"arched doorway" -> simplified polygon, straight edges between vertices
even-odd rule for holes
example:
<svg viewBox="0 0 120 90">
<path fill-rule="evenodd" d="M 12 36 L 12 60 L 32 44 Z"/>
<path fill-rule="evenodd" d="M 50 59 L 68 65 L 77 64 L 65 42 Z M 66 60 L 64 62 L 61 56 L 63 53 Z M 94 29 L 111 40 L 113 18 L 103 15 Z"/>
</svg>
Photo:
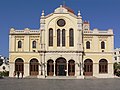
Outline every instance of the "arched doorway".
<svg viewBox="0 0 120 90">
<path fill-rule="evenodd" d="M 56 61 L 56 73 L 55 71 L 56 75 L 57 76 L 66 76 L 66 60 L 63 58 L 58 58 Z"/>
<path fill-rule="evenodd" d="M 84 62 L 84 75 L 87 76 L 92 76 L 93 74 L 93 61 L 90 59 L 86 59 Z"/>
<path fill-rule="evenodd" d="M 24 62 L 21 58 L 17 58 L 19 59 L 16 59 L 15 64 L 15 72 L 19 72 L 18 71 L 22 73 L 24 73 Z"/>
<path fill-rule="evenodd" d="M 53 76 L 54 72 L 54 65 L 53 60 L 48 60 L 47 63 L 47 75 L 49 76 Z"/>
<path fill-rule="evenodd" d="M 31 76 L 35 76 L 39 74 L 39 64 L 37 59 L 31 59 L 30 62 L 30 74 Z"/>
<path fill-rule="evenodd" d="M 75 61 L 73 60 L 69 60 L 68 65 L 68 75 L 70 76 L 74 76 L 75 74 Z"/>
</svg>

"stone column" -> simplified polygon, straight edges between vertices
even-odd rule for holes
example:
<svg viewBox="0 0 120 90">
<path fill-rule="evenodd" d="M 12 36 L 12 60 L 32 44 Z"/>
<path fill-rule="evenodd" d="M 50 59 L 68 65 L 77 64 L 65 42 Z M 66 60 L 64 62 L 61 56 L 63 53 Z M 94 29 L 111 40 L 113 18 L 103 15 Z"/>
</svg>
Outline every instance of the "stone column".
<svg viewBox="0 0 120 90">
<path fill-rule="evenodd" d="M 67 60 L 67 65 L 66 76 L 68 76 L 68 62 Z"/>
<path fill-rule="evenodd" d="M 62 30 L 60 30 L 60 47 L 62 47 Z"/>
<path fill-rule="evenodd" d="M 47 63 L 45 61 L 45 76 L 47 76 Z"/>
<path fill-rule="evenodd" d="M 44 75 L 44 54 L 42 55 L 41 66 L 41 70 L 43 77 Z"/>
<path fill-rule="evenodd" d="M 42 66 L 43 62 L 42 64 L 43 55 L 42 54 L 38 54 L 40 55 L 40 57 L 39 64 L 40 62 L 39 71 L 39 75 L 43 75 L 43 64 Z"/>
<path fill-rule="evenodd" d="M 81 73 L 80 71 L 82 77 L 83 75 L 83 66 L 82 55 L 78 56 L 80 57 L 80 67 L 81 71 L 80 69 Z"/>
<path fill-rule="evenodd" d="M 25 62 L 24 65 L 24 73 L 23 77 L 29 76 L 30 74 L 29 63 Z"/>
<path fill-rule="evenodd" d="M 39 65 L 39 75 L 41 75 L 41 65 Z"/>
<path fill-rule="evenodd" d="M 54 76 L 56 76 L 55 73 L 55 61 L 54 64 Z"/>
<path fill-rule="evenodd" d="M 83 63 L 81 63 L 80 67 L 81 71 L 80 69 L 81 73 L 81 76 L 83 76 Z"/>
</svg>

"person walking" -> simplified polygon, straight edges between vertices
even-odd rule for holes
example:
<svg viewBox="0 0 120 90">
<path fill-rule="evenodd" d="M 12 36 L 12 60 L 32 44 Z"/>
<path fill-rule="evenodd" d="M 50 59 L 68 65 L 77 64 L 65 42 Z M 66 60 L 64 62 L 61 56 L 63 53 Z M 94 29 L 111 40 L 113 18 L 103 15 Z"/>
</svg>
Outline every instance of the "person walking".
<svg viewBox="0 0 120 90">
<path fill-rule="evenodd" d="M 22 72 L 20 72 L 19 78 L 22 79 Z"/>
<path fill-rule="evenodd" d="M 22 71 L 22 79 L 24 74 Z"/>
<path fill-rule="evenodd" d="M 14 78 L 16 77 L 16 72 L 15 70 L 13 74 Z"/>
<path fill-rule="evenodd" d="M 17 76 L 19 80 L 19 78 L 20 72 L 18 71 L 17 70 Z"/>
</svg>

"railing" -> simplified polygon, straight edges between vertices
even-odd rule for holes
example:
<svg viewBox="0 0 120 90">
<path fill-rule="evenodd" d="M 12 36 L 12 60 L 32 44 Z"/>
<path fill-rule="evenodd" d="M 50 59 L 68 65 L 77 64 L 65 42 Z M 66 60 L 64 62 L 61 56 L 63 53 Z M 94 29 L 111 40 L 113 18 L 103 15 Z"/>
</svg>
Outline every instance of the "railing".
<svg viewBox="0 0 120 90">
<path fill-rule="evenodd" d="M 92 30 L 94 31 L 89 30 L 82 32 L 85 34 L 113 34 L 113 31 L 112 30 L 104 31 L 100 31 L 96 29 Z"/>
<path fill-rule="evenodd" d="M 18 33 L 20 34 L 31 33 L 40 33 L 40 30 L 15 30 L 9 33 L 14 33 L 12 34 L 16 33 L 14 34 Z"/>
</svg>

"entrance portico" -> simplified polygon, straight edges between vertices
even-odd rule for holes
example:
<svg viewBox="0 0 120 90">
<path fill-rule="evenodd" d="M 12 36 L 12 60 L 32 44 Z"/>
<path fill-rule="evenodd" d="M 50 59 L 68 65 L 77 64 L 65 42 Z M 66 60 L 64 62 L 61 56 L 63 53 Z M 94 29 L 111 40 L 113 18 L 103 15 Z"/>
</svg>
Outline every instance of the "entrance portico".
<svg viewBox="0 0 120 90">
<path fill-rule="evenodd" d="M 75 76 L 75 61 L 73 60 L 68 60 L 68 62 L 65 58 L 61 57 L 59 59 L 58 57 L 55 61 L 50 59 L 50 60 L 47 61 L 47 76 Z"/>
</svg>

